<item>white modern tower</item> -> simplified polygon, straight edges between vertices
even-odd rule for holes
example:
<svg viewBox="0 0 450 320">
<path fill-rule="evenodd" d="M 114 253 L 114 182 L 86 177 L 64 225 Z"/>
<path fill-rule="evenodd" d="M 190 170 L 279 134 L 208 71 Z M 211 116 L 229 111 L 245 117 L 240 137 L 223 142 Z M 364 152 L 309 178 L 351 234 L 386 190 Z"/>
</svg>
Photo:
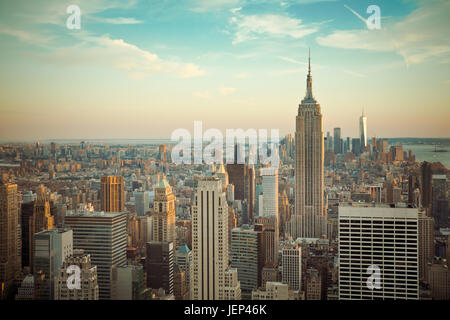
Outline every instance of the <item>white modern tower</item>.
<svg viewBox="0 0 450 320">
<path fill-rule="evenodd" d="M 367 147 L 367 118 L 364 114 L 364 109 L 359 120 L 359 125 L 360 139 L 361 149 L 363 149 Z"/>
<path fill-rule="evenodd" d="M 240 285 L 238 281 L 233 289 L 228 286 L 235 281 L 228 281 L 226 284 L 226 272 L 229 277 L 227 279 L 237 279 L 237 270 L 228 268 L 229 261 L 228 228 L 228 207 L 225 192 L 222 191 L 222 182 L 218 177 L 204 177 L 199 181 L 192 209 L 192 240 L 193 274 L 191 293 L 192 300 L 211 300 L 240 299 Z M 236 273 L 235 275 L 229 273 Z"/>
<path fill-rule="evenodd" d="M 418 208 L 392 208 L 386 205 L 372 204 L 340 206 L 338 217 L 339 229 L 338 233 L 339 241 L 338 253 L 339 265 L 339 300 L 373 300 L 398 299 L 417 300 L 419 296 L 419 265 L 418 232 Z"/>
<path fill-rule="evenodd" d="M 293 290 L 301 290 L 301 277 L 302 273 L 301 264 L 302 257 L 301 252 L 301 247 L 297 244 L 286 244 L 282 249 L 282 282 L 289 285 L 289 288 Z"/>
<path fill-rule="evenodd" d="M 276 169 L 268 168 L 262 168 L 261 171 L 263 191 L 263 216 L 266 217 L 274 216 L 278 218 L 278 173 Z"/>
<path fill-rule="evenodd" d="M 324 210 L 324 148 L 323 121 L 320 106 L 314 98 L 312 91 L 312 78 L 311 74 L 310 57 L 309 60 L 309 69 L 307 77 L 307 86 L 305 98 L 301 102 L 299 106 L 296 121 L 295 144 L 296 148 L 295 159 L 295 214 L 290 222 L 298 226 L 291 228 L 298 234 L 292 234 L 293 238 L 302 237 L 310 237 L 317 238 L 325 234 L 326 222 L 326 214 Z"/>
</svg>

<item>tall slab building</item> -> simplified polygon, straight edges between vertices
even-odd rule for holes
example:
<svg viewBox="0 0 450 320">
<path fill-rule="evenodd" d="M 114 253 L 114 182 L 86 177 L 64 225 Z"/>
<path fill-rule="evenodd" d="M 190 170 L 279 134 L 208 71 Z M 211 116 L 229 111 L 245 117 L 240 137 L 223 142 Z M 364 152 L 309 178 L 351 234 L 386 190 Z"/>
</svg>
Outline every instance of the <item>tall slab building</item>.
<svg viewBox="0 0 450 320">
<path fill-rule="evenodd" d="M 296 145 L 295 164 L 295 179 L 296 183 L 295 198 L 295 217 L 290 221 L 297 225 L 294 229 L 296 234 L 291 234 L 294 238 L 299 237 L 312 237 L 317 238 L 325 234 L 326 220 L 326 214 L 324 211 L 324 146 L 323 121 L 320 106 L 314 98 L 312 91 L 312 80 L 310 62 L 309 57 L 309 69 L 307 77 L 307 86 L 305 98 L 300 103 L 296 120 L 295 145 Z"/>
<path fill-rule="evenodd" d="M 239 299 L 241 295 L 240 283 L 237 279 L 237 270 L 229 268 L 228 213 L 228 208 L 225 194 L 222 190 L 222 183 L 220 179 L 216 177 L 206 177 L 199 181 L 192 208 L 192 229 L 193 275 L 191 293 L 192 300 L 216 300 Z"/>
<path fill-rule="evenodd" d="M 101 188 L 100 192 L 101 210 L 107 212 L 124 212 L 125 197 L 124 190 L 124 178 L 121 176 L 102 176 L 101 179 Z"/>
<path fill-rule="evenodd" d="M 15 278 L 21 267 L 18 245 L 18 228 L 19 214 L 18 201 L 17 184 L 13 184 L 6 174 L 0 177 L 0 299 L 4 294 L 4 288 L 8 287 Z"/>
</svg>

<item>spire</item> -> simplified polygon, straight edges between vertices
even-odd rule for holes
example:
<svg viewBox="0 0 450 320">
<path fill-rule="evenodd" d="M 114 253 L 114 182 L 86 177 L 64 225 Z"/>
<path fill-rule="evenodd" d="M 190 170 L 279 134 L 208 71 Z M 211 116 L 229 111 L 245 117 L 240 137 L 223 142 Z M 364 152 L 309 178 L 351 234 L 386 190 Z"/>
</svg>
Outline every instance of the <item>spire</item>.
<svg viewBox="0 0 450 320">
<path fill-rule="evenodd" d="M 308 65 L 307 86 L 305 98 L 302 100 L 305 102 L 315 102 L 312 91 L 312 84 L 311 67 L 310 50 L 309 48 Z"/>
<path fill-rule="evenodd" d="M 308 64 L 309 68 L 308 66 L 308 75 L 310 76 L 311 75 L 311 71 L 310 56 L 310 47 L 309 50 Z"/>
</svg>

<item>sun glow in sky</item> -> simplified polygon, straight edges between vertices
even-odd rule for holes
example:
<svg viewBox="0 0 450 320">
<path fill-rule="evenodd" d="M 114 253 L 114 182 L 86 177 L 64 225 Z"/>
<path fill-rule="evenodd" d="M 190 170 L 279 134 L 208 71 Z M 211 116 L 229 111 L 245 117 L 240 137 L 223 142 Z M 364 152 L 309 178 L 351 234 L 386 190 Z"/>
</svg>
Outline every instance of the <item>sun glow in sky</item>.
<svg viewBox="0 0 450 320">
<path fill-rule="evenodd" d="M 1 117 L 0 140 L 25 140 L 79 138 L 169 138 L 174 129 L 183 128 L 193 131 L 193 120 L 202 120 L 204 129 L 251 128 L 280 129 L 281 135 L 293 132 L 298 105 L 305 94 L 308 48 L 311 48 L 313 87 L 315 97 L 321 105 L 325 133 L 341 126 L 343 138 L 358 136 L 358 120 L 363 108 L 368 118 L 368 137 L 450 137 L 450 2 L 435 0 L 390 0 L 378 1 L 344 0 L 286 0 L 281 2 L 265 0 L 184 0 L 120 1 L 116 0 L 42 1 L 17 0 L 0 2 L 0 111 Z M 381 30 L 369 30 L 362 20 L 371 16 L 366 12 L 368 5 L 378 5 L 381 10 Z M 81 8 L 81 30 L 68 30 L 66 8 L 73 3 Z"/>
</svg>

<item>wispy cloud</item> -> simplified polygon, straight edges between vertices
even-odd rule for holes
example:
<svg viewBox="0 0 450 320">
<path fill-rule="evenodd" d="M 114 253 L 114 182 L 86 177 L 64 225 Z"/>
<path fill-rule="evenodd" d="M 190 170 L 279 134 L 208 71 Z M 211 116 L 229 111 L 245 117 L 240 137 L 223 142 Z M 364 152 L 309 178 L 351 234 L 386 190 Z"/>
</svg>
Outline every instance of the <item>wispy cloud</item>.
<svg viewBox="0 0 450 320">
<path fill-rule="evenodd" d="M 192 0 L 192 2 L 190 2 L 191 10 L 192 11 L 203 13 L 211 11 L 222 10 L 229 8 L 234 8 L 243 2 L 245 2 L 242 0 Z"/>
<path fill-rule="evenodd" d="M 243 42 L 260 38 L 261 37 L 285 37 L 299 39 L 318 31 L 317 25 L 307 25 L 303 24 L 301 19 L 292 18 L 286 15 L 272 14 L 242 15 L 239 12 L 230 19 L 230 25 L 235 29 L 234 35 L 233 44 L 237 44 Z"/>
<path fill-rule="evenodd" d="M 291 58 L 287 57 L 279 56 L 278 58 L 281 60 L 295 64 L 302 65 L 306 65 L 306 63 L 305 62 L 301 62 Z"/>
<path fill-rule="evenodd" d="M 127 18 L 123 17 L 113 18 L 105 18 L 101 17 L 91 16 L 90 19 L 97 22 L 109 24 L 114 24 L 118 25 L 127 24 L 139 24 L 143 23 L 143 21 L 135 19 L 136 18 Z"/>
<path fill-rule="evenodd" d="M 4 26 L 0 25 L 0 34 L 11 36 L 18 39 L 19 41 L 30 44 L 37 45 L 45 46 L 46 45 L 54 38 L 52 37 L 47 37 L 42 35 L 42 33 L 32 32 L 14 28 Z"/>
<path fill-rule="evenodd" d="M 424 6 L 417 9 L 407 16 L 402 21 L 396 22 L 386 22 L 382 24 L 382 30 L 370 30 L 366 29 L 352 30 L 341 30 L 335 31 L 329 35 L 317 37 L 317 41 L 320 45 L 345 49 L 359 49 L 371 51 L 386 52 L 395 52 L 403 57 L 406 66 L 421 63 L 431 58 L 438 58 L 442 60 L 446 59 L 450 53 L 450 37 L 442 37 L 442 26 L 447 25 L 450 14 L 450 2 L 437 0 L 424 3 Z"/>
<path fill-rule="evenodd" d="M 125 71 L 131 78 L 138 79 L 154 73 L 165 74 L 182 78 L 190 78 L 204 75 L 206 73 L 198 66 L 191 63 L 184 63 L 166 60 L 151 52 L 142 49 L 121 39 L 112 39 L 106 35 L 101 37 L 93 36 L 86 34 L 79 35 L 83 42 L 71 47 L 67 47 L 58 49 L 53 52 L 39 55 L 40 58 L 45 60 L 49 63 L 59 63 L 71 65 L 77 65 L 82 64 L 109 67 Z"/>
</svg>

